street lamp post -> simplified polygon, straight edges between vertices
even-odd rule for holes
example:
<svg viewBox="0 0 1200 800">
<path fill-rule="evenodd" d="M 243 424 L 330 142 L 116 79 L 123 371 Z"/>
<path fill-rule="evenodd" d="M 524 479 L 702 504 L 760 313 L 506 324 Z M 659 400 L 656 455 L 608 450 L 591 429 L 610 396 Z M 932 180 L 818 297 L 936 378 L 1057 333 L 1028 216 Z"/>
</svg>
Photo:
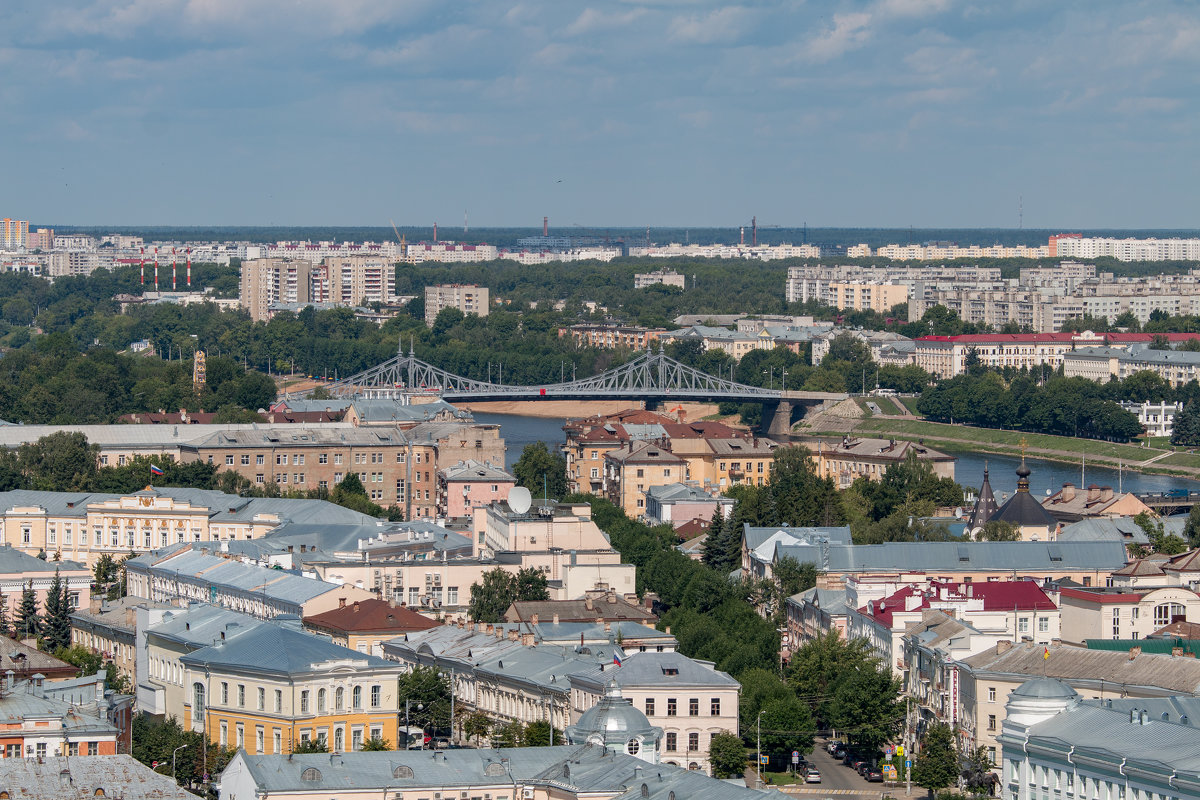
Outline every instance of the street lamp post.
<svg viewBox="0 0 1200 800">
<path fill-rule="evenodd" d="M 757 750 L 756 773 L 757 778 L 756 783 L 756 788 L 761 788 L 763 784 L 761 773 L 762 760 L 761 745 L 761 716 L 763 712 L 760 708 L 756 721 L 757 737 Z"/>
<path fill-rule="evenodd" d="M 789 372 L 784 368 L 781 373 L 782 375 L 782 391 L 786 392 L 786 378 Z"/>
<path fill-rule="evenodd" d="M 186 743 L 174 749 L 172 757 L 172 777 L 177 783 L 176 772 L 176 761 L 177 753 L 182 749 L 189 745 Z"/>
<path fill-rule="evenodd" d="M 411 727 L 410 722 L 410 700 L 406 698 L 405 703 L 405 716 L 406 728 L 405 732 L 406 740 L 406 750 L 409 746 L 408 738 L 410 735 L 410 731 Z M 424 750 L 424 730 L 422 727 L 421 747 L 420 749 Z M 417 707 L 419 712 L 423 710 L 423 703 L 418 703 Z"/>
</svg>

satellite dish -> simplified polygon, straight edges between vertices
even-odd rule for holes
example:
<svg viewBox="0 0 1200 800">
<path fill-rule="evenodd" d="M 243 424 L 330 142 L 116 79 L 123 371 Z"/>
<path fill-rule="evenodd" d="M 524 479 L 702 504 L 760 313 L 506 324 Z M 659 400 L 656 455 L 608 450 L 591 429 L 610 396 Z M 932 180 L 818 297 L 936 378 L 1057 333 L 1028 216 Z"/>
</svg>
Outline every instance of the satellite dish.
<svg viewBox="0 0 1200 800">
<path fill-rule="evenodd" d="M 507 502 L 512 510 L 518 514 L 523 514 L 529 511 L 532 503 L 532 498 L 529 490 L 524 487 L 515 487 L 510 490 Z"/>
</svg>

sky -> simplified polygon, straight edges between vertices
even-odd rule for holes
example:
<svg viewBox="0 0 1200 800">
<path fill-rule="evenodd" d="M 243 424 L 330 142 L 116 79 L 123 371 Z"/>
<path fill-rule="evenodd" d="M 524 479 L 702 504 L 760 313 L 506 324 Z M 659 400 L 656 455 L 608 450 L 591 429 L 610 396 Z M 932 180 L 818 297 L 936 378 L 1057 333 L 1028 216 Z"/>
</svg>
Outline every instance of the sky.
<svg viewBox="0 0 1200 800">
<path fill-rule="evenodd" d="M 503 226 L 604 226 L 739 226 L 757 216 L 760 225 L 897 227 L 1199 228 L 1194 188 L 1199 185 L 1200 10 L 1192 0 L 1004 0 L 766 0 L 740 5 L 688 0 L 577 2 L 561 0 L 4 0 L 0 5 L 0 216 L 76 225 L 440 225 Z"/>
</svg>

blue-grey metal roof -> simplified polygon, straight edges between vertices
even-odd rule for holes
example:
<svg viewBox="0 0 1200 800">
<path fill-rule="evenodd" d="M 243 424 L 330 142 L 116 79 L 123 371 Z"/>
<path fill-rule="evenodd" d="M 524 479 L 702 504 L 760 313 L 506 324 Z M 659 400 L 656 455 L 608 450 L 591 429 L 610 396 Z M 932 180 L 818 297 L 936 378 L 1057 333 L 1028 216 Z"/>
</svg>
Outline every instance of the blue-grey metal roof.
<svg viewBox="0 0 1200 800">
<path fill-rule="evenodd" d="M 620 666 L 608 664 L 579 675 L 579 680 L 595 688 L 603 686 L 614 679 L 620 687 L 630 687 L 664 689 L 674 686 L 685 687 L 736 687 L 741 685 L 728 674 L 715 669 L 711 663 L 692 659 L 678 652 L 638 652 L 627 655 Z"/>
<path fill-rule="evenodd" d="M 0 548 L 0 574 L 6 574 L 30 572 L 41 572 L 52 573 L 58 570 L 65 571 L 79 571 L 88 569 L 85 565 L 72 561 L 49 561 L 30 555 L 12 547 L 10 543 L 4 543 Z"/>
<path fill-rule="evenodd" d="M 429 403 L 415 404 L 403 404 L 397 401 L 385 399 L 355 399 L 352 404 L 356 415 L 368 422 L 390 421 L 401 422 L 420 422 L 432 419 L 440 414 L 447 413 L 459 419 L 468 420 L 472 418 L 469 412 L 457 408 L 444 400 L 439 399 Z"/>
<path fill-rule="evenodd" d="M 664 764 L 653 765 L 632 756 L 610 753 L 600 746 L 567 746 L 500 749 L 458 749 L 435 751 L 350 752 L 337 754 L 252 755 L 240 750 L 228 769 L 237 771 L 243 764 L 261 793 L 305 792 L 327 796 L 374 789 L 400 791 L 410 788 L 430 791 L 495 786 L 510 790 L 516 785 L 566 786 L 570 794 L 593 793 L 625 800 L 648 798 L 655 800 L 702 798 L 709 800 L 763 800 L 782 796 L 775 792 L 765 792 L 714 779 L 699 772 Z"/>
<path fill-rule="evenodd" d="M 242 634 L 257 626 L 265 623 L 243 614 L 205 603 L 192 603 L 187 606 L 166 612 L 161 621 L 147 628 L 147 634 L 194 648 L 204 647 L 221 640 L 222 633 L 228 640 Z"/>
<path fill-rule="evenodd" d="M 827 561 L 816 563 L 820 569 L 837 572 L 993 570 L 1035 575 L 1048 570 L 1115 570 L 1126 564 L 1126 550 L 1120 542 L 1022 542 L 894 542 L 866 545 L 830 546 L 827 551 Z"/>
<path fill-rule="evenodd" d="M 748 524 L 744 525 L 743 538 L 749 550 L 755 550 L 776 534 L 783 533 L 802 542 L 818 542 L 824 540 L 831 544 L 851 544 L 851 535 L 849 526 L 805 527 L 779 526 L 773 527 L 756 527 Z"/>
<path fill-rule="evenodd" d="M 329 639 L 293 629 L 287 622 L 273 622 L 258 623 L 239 635 L 199 649 L 181 657 L 180 662 L 190 665 L 253 670 L 257 672 L 287 675 L 307 673 L 329 661 L 352 661 L 357 669 L 389 668 L 399 670 L 399 665 L 376 656 L 361 653 L 333 643 Z"/>
<path fill-rule="evenodd" d="M 716 503 L 723 502 L 732 503 L 733 499 L 714 496 L 704 490 L 699 486 L 692 484 L 678 482 L 668 484 L 652 486 L 646 490 L 647 496 L 656 500 L 661 503 L 670 502 L 709 502 Z"/>
<path fill-rule="evenodd" d="M 192 578 L 211 586 L 251 593 L 275 600 L 299 604 L 338 588 L 335 584 L 282 571 L 243 563 L 239 561 L 212 555 L 199 550 L 186 550 L 165 560 L 147 567 L 148 571 L 161 574 L 175 574 L 181 577 Z"/>
</svg>

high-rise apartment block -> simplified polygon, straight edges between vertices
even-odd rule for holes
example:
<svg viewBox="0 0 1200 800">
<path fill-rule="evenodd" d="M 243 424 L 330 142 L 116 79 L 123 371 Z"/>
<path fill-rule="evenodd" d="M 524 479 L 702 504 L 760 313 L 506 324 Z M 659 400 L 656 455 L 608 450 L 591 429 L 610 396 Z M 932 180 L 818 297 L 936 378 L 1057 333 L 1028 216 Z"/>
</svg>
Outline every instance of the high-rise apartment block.
<svg viewBox="0 0 1200 800">
<path fill-rule="evenodd" d="M 2 220 L 3 228 L 3 238 L 0 242 L 4 249 L 15 249 L 25 247 L 27 243 L 28 233 L 28 221 L 17 220 L 5 218 Z"/>
<path fill-rule="evenodd" d="M 395 296 L 395 269 L 389 259 L 375 256 L 326 257 L 319 266 L 313 268 L 312 301 L 349 305 L 358 305 L 374 302 L 387 303 Z"/>
<path fill-rule="evenodd" d="M 445 285 L 427 286 L 425 290 L 425 321 L 431 327 L 442 309 L 449 308 L 456 308 L 464 314 L 475 314 L 479 316 L 487 316 L 489 309 L 489 288 L 466 284 L 449 284 Z"/>
<path fill-rule="evenodd" d="M 307 303 L 312 301 L 312 280 L 313 264 L 305 260 L 289 260 L 277 258 L 247 260 L 242 266 L 240 296 L 240 307 L 247 309 L 253 321 L 264 321 L 270 318 L 269 308 L 274 303 Z"/>
</svg>

